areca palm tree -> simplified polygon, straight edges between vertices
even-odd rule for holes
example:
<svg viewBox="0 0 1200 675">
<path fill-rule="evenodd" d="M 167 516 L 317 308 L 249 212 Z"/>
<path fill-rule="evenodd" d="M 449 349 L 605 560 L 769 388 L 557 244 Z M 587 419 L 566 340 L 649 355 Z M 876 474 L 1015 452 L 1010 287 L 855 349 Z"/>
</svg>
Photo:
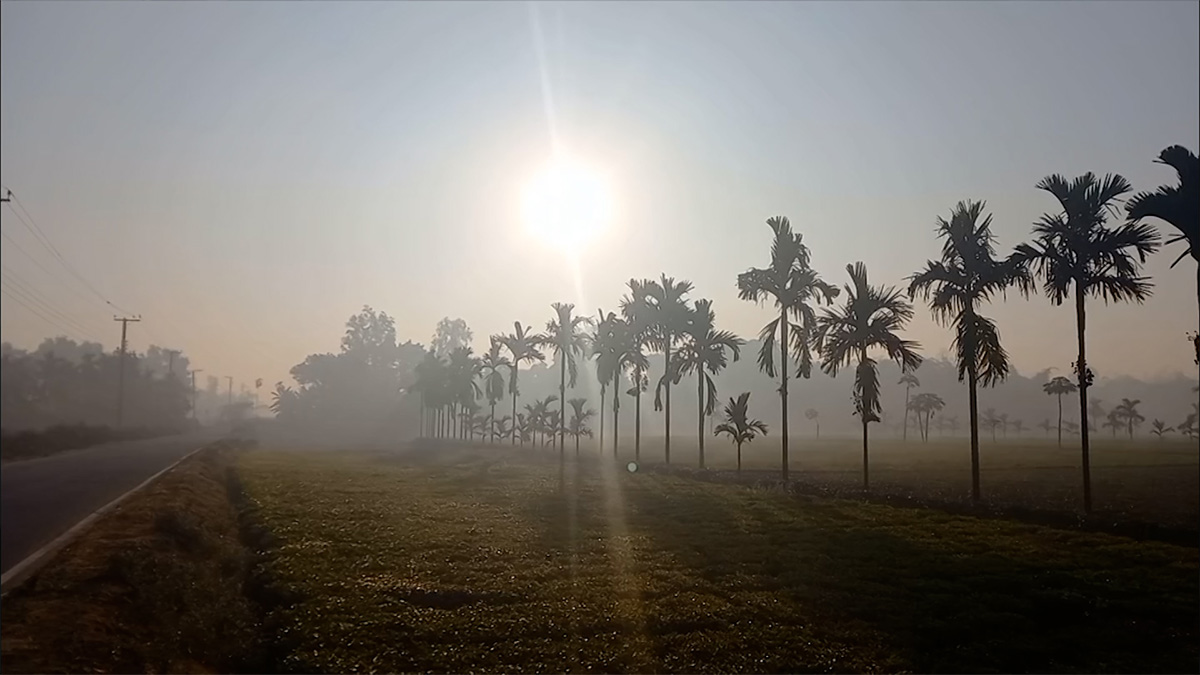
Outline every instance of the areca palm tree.
<svg viewBox="0 0 1200 675">
<path fill-rule="evenodd" d="M 1165 434 L 1174 431 L 1174 427 L 1168 426 L 1160 419 L 1153 419 L 1151 433 L 1157 436 L 1160 442 Z"/>
<path fill-rule="evenodd" d="M 674 279 L 662 273 L 659 280 L 643 280 L 638 286 L 641 292 L 641 297 L 637 305 L 639 323 L 643 326 L 645 343 L 652 348 L 662 351 L 664 355 L 664 374 L 656 384 L 656 410 L 660 400 L 660 394 L 665 393 L 664 419 L 665 423 L 664 455 L 665 463 L 670 465 L 671 417 L 671 386 L 678 373 L 672 362 L 673 352 L 688 324 L 690 311 L 686 297 L 693 287 L 690 281 Z"/>
<path fill-rule="evenodd" d="M 1126 205 L 1127 217 L 1135 223 L 1144 218 L 1157 218 L 1166 222 L 1180 232 L 1163 243 L 1167 245 L 1182 241 L 1188 246 L 1170 266 L 1174 267 L 1184 257 L 1190 254 L 1197 263 L 1197 299 L 1200 304 L 1200 160 L 1195 153 L 1180 145 L 1174 145 L 1163 150 L 1155 162 L 1172 167 L 1177 173 L 1178 185 L 1162 185 L 1155 192 L 1141 192 L 1130 199 Z M 1200 362 L 1200 335 L 1194 338 L 1197 362 Z"/>
<path fill-rule="evenodd" d="M 914 373 L 903 373 L 897 384 L 904 385 L 905 389 L 905 413 L 903 423 L 903 431 L 902 440 L 907 441 L 907 430 L 909 417 L 908 412 L 911 409 L 910 404 L 910 397 L 911 389 L 920 386 L 920 381 Z"/>
<path fill-rule="evenodd" d="M 1055 428 L 1055 425 L 1050 423 L 1049 419 L 1045 419 L 1041 422 L 1036 427 L 1042 429 L 1047 437 L 1049 436 L 1049 431 Z M 1061 420 L 1058 428 L 1059 428 L 1061 434 Z M 1061 446 L 1061 435 L 1060 436 L 1060 448 Z"/>
<path fill-rule="evenodd" d="M 1036 187 L 1049 193 L 1058 201 L 1062 212 L 1044 215 L 1034 226 L 1035 242 L 1017 247 L 1022 257 L 1032 263 L 1043 282 L 1043 290 L 1055 305 L 1060 305 L 1074 295 L 1077 333 L 1078 357 L 1074 365 L 1079 391 L 1084 504 L 1085 512 L 1091 512 L 1091 490 L 1087 391 L 1094 377 L 1086 362 L 1086 319 L 1085 298 L 1090 295 L 1114 302 L 1129 301 L 1141 303 L 1152 294 L 1152 285 L 1148 277 L 1141 275 L 1142 263 L 1159 248 L 1159 234 L 1150 225 L 1131 221 L 1110 229 L 1106 220 L 1123 195 L 1131 190 L 1130 183 L 1120 175 L 1110 174 L 1101 179 L 1089 172 L 1070 181 L 1058 174 L 1045 177 Z"/>
<path fill-rule="evenodd" d="M 568 403 L 571 407 L 571 415 L 568 430 L 575 440 L 575 446 L 576 456 L 578 457 L 580 449 L 579 445 L 581 436 L 592 437 L 593 433 L 587 423 L 595 415 L 595 411 L 585 407 L 587 403 L 587 398 L 577 397 L 568 400 Z"/>
<path fill-rule="evenodd" d="M 1022 419 L 1016 419 L 1012 421 L 1012 425 L 1017 436 L 1020 437 L 1024 429 L 1024 423 Z"/>
<path fill-rule="evenodd" d="M 500 353 L 503 345 L 501 336 L 493 335 L 490 339 L 490 346 L 489 350 L 482 359 L 480 365 L 480 374 L 484 381 L 484 392 L 490 406 L 490 419 L 495 420 L 495 407 L 497 402 L 504 394 L 505 387 L 503 370 L 512 368 L 511 362 Z M 490 441 L 494 443 L 496 439 L 494 425 L 489 430 Z"/>
<path fill-rule="evenodd" d="M 869 489 L 869 467 L 868 424 L 878 420 L 881 409 L 877 362 L 868 354 L 873 350 L 881 350 L 906 372 L 916 369 L 923 360 L 918 353 L 919 343 L 903 339 L 897 334 L 913 316 L 912 305 L 904 299 L 902 292 L 893 287 L 877 287 L 869 285 L 865 264 L 858 262 L 846 268 L 852 282 L 844 286 L 846 296 L 844 304 L 835 310 L 825 309 L 816 321 L 815 341 L 822 358 L 822 370 L 833 377 L 843 365 L 849 365 L 857 361 L 854 394 L 856 412 L 860 417 L 863 435 L 863 473 L 864 489 Z"/>
<path fill-rule="evenodd" d="M 819 440 L 820 436 L 819 411 L 813 408 L 810 408 L 805 411 L 805 418 L 815 423 L 816 439 Z"/>
<path fill-rule="evenodd" d="M 698 411 L 699 467 L 705 469 L 705 419 L 714 412 L 717 402 L 716 386 L 711 376 L 717 374 L 729 364 L 728 352 L 736 363 L 740 357 L 740 349 L 746 342 L 729 331 L 715 329 L 715 316 L 711 300 L 701 299 L 695 302 L 688 325 L 684 333 L 685 337 L 678 355 L 678 367 L 681 375 L 695 374 L 697 381 Z"/>
<path fill-rule="evenodd" d="M 917 395 L 910 403 L 909 407 L 917 415 L 918 428 L 923 441 L 927 442 L 929 438 L 929 422 L 933 415 L 945 408 L 945 401 L 935 393 L 926 392 Z"/>
<path fill-rule="evenodd" d="M 480 359 L 473 357 L 471 347 L 458 347 L 450 352 L 447 363 L 451 418 L 456 421 L 455 433 L 461 438 L 466 435 L 465 416 L 459 413 L 464 409 L 474 405 L 476 400 L 482 393 L 476 380 L 481 370 Z"/>
<path fill-rule="evenodd" d="M 421 395 L 421 425 L 423 434 L 427 433 L 433 437 L 437 437 L 441 432 L 440 413 L 447 386 L 446 381 L 446 364 L 432 348 L 425 352 L 423 360 L 415 368 L 416 381 L 412 388 Z M 427 409 L 429 413 L 428 427 L 426 421 L 426 413 Z"/>
<path fill-rule="evenodd" d="M 750 442 L 759 434 L 765 435 L 769 432 L 767 425 L 761 421 L 749 417 L 748 404 L 750 392 L 744 392 L 735 399 L 731 397 L 724 409 L 724 422 L 716 426 L 714 430 L 714 437 L 723 434 L 729 435 L 731 439 L 737 446 L 737 471 L 740 475 L 742 464 L 742 447 L 744 443 Z"/>
<path fill-rule="evenodd" d="M 1124 421 L 1127 427 L 1129 438 L 1133 438 L 1134 427 L 1139 425 L 1145 421 L 1145 417 L 1137 410 L 1137 406 L 1141 403 L 1140 399 L 1133 399 L 1123 398 L 1120 404 L 1114 408 L 1114 411 L 1120 419 Z"/>
<path fill-rule="evenodd" d="M 766 220 L 773 233 L 769 265 L 764 268 L 754 268 L 739 274 L 737 282 L 740 299 L 760 303 L 769 299 L 780 313 L 778 317 L 764 326 L 759 335 L 762 344 L 758 356 L 758 367 L 771 378 L 778 372 L 780 380 L 782 477 L 786 482 L 789 478 L 788 415 L 788 370 L 789 352 L 797 362 L 797 377 L 810 378 L 812 362 L 810 347 L 817 317 L 809 302 L 831 304 L 840 292 L 838 288 L 823 281 L 811 265 L 811 254 L 800 233 L 794 233 L 787 217 L 777 216 Z M 778 369 L 775 351 L 778 345 Z"/>
<path fill-rule="evenodd" d="M 542 342 L 552 349 L 560 370 L 560 381 L 558 401 L 565 401 L 569 374 L 569 386 L 574 387 L 577 380 L 577 369 L 576 358 L 587 353 L 587 340 L 586 329 L 591 323 L 587 317 L 573 315 L 574 303 L 553 303 L 552 307 L 556 314 L 555 318 L 547 322 L 547 331 Z M 566 415 L 561 414 L 561 403 L 558 421 L 558 429 L 560 457 L 565 458 Z"/>
<path fill-rule="evenodd" d="M 1080 388 L 1075 387 L 1075 383 L 1060 375 L 1042 385 L 1043 392 L 1050 396 L 1057 396 L 1058 400 L 1058 447 L 1062 448 L 1062 399 L 1064 395 L 1073 394 Z"/>
<path fill-rule="evenodd" d="M 545 356 L 540 349 L 541 339 L 539 335 L 529 332 L 518 320 L 514 325 L 514 332 L 501 337 L 501 342 L 511 355 L 510 364 L 509 391 L 512 398 L 512 419 L 517 420 L 517 408 L 520 392 L 518 384 L 518 373 L 522 362 L 544 361 Z M 515 422 L 512 429 L 512 445 L 516 444 L 519 430 Z"/>
<path fill-rule="evenodd" d="M 967 383 L 971 443 L 972 499 L 977 502 L 980 498 L 979 420 L 977 386 L 993 386 L 1006 379 L 1009 369 L 1009 358 L 1001 343 L 995 322 L 979 313 L 980 306 L 1014 286 L 1025 293 L 1030 288 L 1030 278 L 1023 259 L 1015 254 L 1002 259 L 996 256 L 994 236 L 991 231 L 991 215 L 983 216 L 985 202 L 958 202 L 948 220 L 938 217 L 935 227 L 938 237 L 944 240 L 940 260 L 926 262 L 925 268 L 910 277 L 909 295 L 927 300 L 935 320 L 953 326 L 955 335 L 952 345 L 955 351 L 959 380 Z"/>
<path fill-rule="evenodd" d="M 1111 429 L 1113 438 L 1115 438 L 1118 431 L 1126 425 L 1116 409 L 1113 410 L 1109 412 L 1102 426 L 1105 428 Z"/>
<path fill-rule="evenodd" d="M 635 399 L 635 461 L 640 461 L 641 401 L 641 396 L 648 390 L 648 360 L 644 352 L 650 332 L 649 325 L 649 314 L 644 286 L 646 282 L 631 278 L 627 284 L 629 291 L 619 302 L 622 315 L 628 325 L 633 343 L 631 354 L 631 374 L 634 385 L 627 393 Z"/>
<path fill-rule="evenodd" d="M 996 431 L 999 427 L 1001 422 L 999 417 L 992 408 L 988 408 L 983 413 L 981 421 L 984 427 L 990 430 L 993 442 L 996 442 Z"/>
</svg>

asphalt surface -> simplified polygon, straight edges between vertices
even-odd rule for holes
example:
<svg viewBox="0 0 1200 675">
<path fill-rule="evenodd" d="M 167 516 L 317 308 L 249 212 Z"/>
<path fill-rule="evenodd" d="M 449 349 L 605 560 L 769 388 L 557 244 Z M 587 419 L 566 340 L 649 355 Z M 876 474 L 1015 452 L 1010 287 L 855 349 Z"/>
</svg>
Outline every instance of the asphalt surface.
<svg viewBox="0 0 1200 675">
<path fill-rule="evenodd" d="M 0 574 L 6 571 L 95 511 L 139 484 L 189 452 L 221 436 L 212 432 L 200 432 L 179 436 L 105 444 L 83 449 L 73 450 L 42 458 L 0 464 Z"/>
</svg>

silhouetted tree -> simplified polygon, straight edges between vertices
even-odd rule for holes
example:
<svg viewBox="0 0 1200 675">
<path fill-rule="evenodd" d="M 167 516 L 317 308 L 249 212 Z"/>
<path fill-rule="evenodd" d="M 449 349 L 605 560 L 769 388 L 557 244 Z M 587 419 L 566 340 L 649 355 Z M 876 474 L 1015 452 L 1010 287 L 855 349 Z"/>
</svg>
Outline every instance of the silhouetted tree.
<svg viewBox="0 0 1200 675">
<path fill-rule="evenodd" d="M 773 233 L 769 265 L 764 268 L 753 268 L 740 274 L 737 281 L 740 299 L 760 303 L 769 299 L 779 312 L 779 317 L 765 325 L 759 335 L 761 346 L 758 356 L 758 365 L 770 378 L 776 375 L 775 350 L 778 345 L 781 411 L 781 442 L 782 476 L 784 481 L 789 480 L 788 417 L 788 368 L 789 350 L 798 363 L 797 377 L 810 378 L 812 361 L 810 347 L 815 326 L 816 317 L 810 302 L 832 303 L 840 291 L 836 287 L 823 281 L 810 264 L 811 256 L 801 234 L 793 232 L 787 217 L 772 217 L 767 222 Z"/>
<path fill-rule="evenodd" d="M 635 400 L 635 461 L 640 461 L 641 411 L 641 397 L 648 389 L 648 373 L 649 365 L 644 350 L 653 332 L 651 322 L 652 317 L 645 300 L 644 282 L 631 278 L 627 283 L 629 291 L 620 301 L 620 307 L 623 318 L 628 326 L 633 343 L 630 355 L 632 371 L 631 375 L 634 385 L 628 392 Z"/>
<path fill-rule="evenodd" d="M 816 433 L 816 439 L 820 439 L 820 432 L 819 411 L 810 407 L 805 412 L 806 419 L 814 422 Z"/>
<path fill-rule="evenodd" d="M 1113 438 L 1115 438 L 1118 430 L 1122 429 L 1124 426 L 1124 422 L 1116 409 L 1115 409 L 1107 414 L 1106 419 L 1102 426 L 1105 428 L 1111 429 Z"/>
<path fill-rule="evenodd" d="M 1173 145 L 1163 150 L 1155 162 L 1172 167 L 1177 172 L 1178 184 L 1160 186 L 1155 192 L 1141 192 L 1130 199 L 1126 205 L 1128 217 L 1134 224 L 1147 217 L 1163 220 L 1180 232 L 1166 241 L 1166 246 L 1183 240 L 1188 246 L 1171 265 L 1172 269 L 1184 257 L 1190 254 L 1197 263 L 1197 299 L 1200 304 L 1200 159 L 1191 151 L 1180 145 Z M 1200 363 L 1200 334 L 1193 337 L 1196 363 Z"/>
<path fill-rule="evenodd" d="M 431 341 L 431 347 L 438 356 L 446 357 L 452 352 L 457 349 L 469 346 L 474 337 L 465 320 L 459 318 L 453 319 L 445 317 L 437 324 L 434 335 Z"/>
<path fill-rule="evenodd" d="M 991 433 L 993 442 L 996 442 L 996 430 L 999 428 L 1001 421 L 999 417 L 992 408 L 988 408 L 983 413 L 981 421 L 984 427 L 988 429 Z"/>
<path fill-rule="evenodd" d="M 647 346 L 661 351 L 664 355 L 664 373 L 656 385 L 655 408 L 664 410 L 665 431 L 664 446 L 665 463 L 670 464 L 671 416 L 671 388 L 673 378 L 678 378 L 678 368 L 672 364 L 673 351 L 688 325 L 690 311 L 686 297 L 693 287 L 690 281 L 675 279 L 662 274 L 658 281 L 644 280 L 636 284 L 630 283 L 631 292 L 639 293 L 631 307 L 637 323 L 645 327 L 644 341 Z"/>
<path fill-rule="evenodd" d="M 1044 215 L 1034 226 L 1034 244 L 1022 244 L 1018 249 L 1023 257 L 1035 266 L 1046 294 L 1057 306 L 1074 294 L 1077 329 L 1078 357 L 1075 366 L 1080 398 L 1081 422 L 1081 439 L 1085 512 L 1091 512 L 1091 493 L 1087 406 L 1087 391 L 1094 377 L 1086 362 L 1086 322 L 1085 299 L 1088 295 L 1102 297 L 1106 302 L 1133 301 L 1141 303 L 1151 294 L 1152 283 L 1139 273 L 1146 258 L 1159 247 L 1159 234 L 1145 223 L 1129 222 L 1114 228 L 1106 227 L 1107 217 L 1122 196 L 1131 190 L 1130 183 L 1120 175 L 1110 174 L 1101 179 L 1089 172 L 1070 181 L 1057 174 L 1045 178 L 1036 186 L 1055 197 L 1062 209 L 1061 213 Z"/>
<path fill-rule="evenodd" d="M 741 346 L 746 342 L 729 331 L 715 329 L 715 313 L 710 300 L 701 299 L 696 301 L 686 328 L 683 333 L 684 337 L 678 356 L 678 369 L 682 375 L 695 374 L 697 379 L 698 410 L 699 468 L 705 468 L 705 418 L 713 413 L 717 403 L 716 385 L 711 376 L 720 373 L 728 364 L 727 352 L 731 353 L 735 362 L 739 359 Z"/>
<path fill-rule="evenodd" d="M 588 421 L 595 415 L 595 411 L 586 408 L 587 401 L 585 398 L 578 397 L 567 400 L 572 409 L 571 417 L 568 428 L 569 433 L 574 437 L 576 454 L 578 458 L 580 447 L 580 436 L 586 436 L 590 438 L 594 435 L 592 431 L 587 425 Z"/>
<path fill-rule="evenodd" d="M 1017 436 L 1020 437 L 1024 429 L 1024 424 L 1023 420 L 1019 419 L 1014 419 L 1012 423 L 1013 428 Z"/>
<path fill-rule="evenodd" d="M 503 347 L 502 336 L 494 335 L 490 339 L 490 346 L 489 350 L 482 359 L 480 365 L 480 373 L 484 380 L 484 392 L 488 400 L 490 408 L 490 419 L 495 419 L 495 407 L 498 400 L 503 396 L 505 388 L 503 369 L 512 369 L 512 363 L 505 357 L 500 354 Z M 495 443 L 494 427 L 491 431 L 491 442 Z"/>
<path fill-rule="evenodd" d="M 822 358 L 822 371 L 835 376 L 841 366 L 857 362 L 854 390 L 855 409 L 861 420 L 863 436 L 863 473 L 864 489 L 869 489 L 868 446 L 868 424 L 879 419 L 878 414 L 881 410 L 877 362 L 868 355 L 872 349 L 880 349 L 906 372 L 917 368 L 922 360 L 917 351 L 919 343 L 900 338 L 898 333 L 913 316 L 913 308 L 895 287 L 875 287 L 868 284 L 866 265 L 858 262 L 846 268 L 852 282 L 843 287 L 846 294 L 845 304 L 835 310 L 825 309 L 817 319 L 815 341 Z"/>
<path fill-rule="evenodd" d="M 742 447 L 744 443 L 750 442 L 759 434 L 766 435 L 768 431 L 767 425 L 759 420 L 750 418 L 748 408 L 749 392 L 744 392 L 736 398 L 730 398 L 729 402 L 724 409 L 724 422 L 718 425 L 714 430 L 714 437 L 726 433 L 737 446 L 737 471 L 740 476 L 742 466 Z"/>
<path fill-rule="evenodd" d="M 512 398 L 512 419 L 517 420 L 517 406 L 520 393 L 518 382 L 518 373 L 522 362 L 544 361 L 545 355 L 540 351 L 541 336 L 530 333 L 519 321 L 514 323 L 514 332 L 502 337 L 501 342 L 511 355 L 510 364 L 509 392 Z M 513 431 L 512 444 L 516 445 L 516 438 L 520 429 L 514 424 Z"/>
<path fill-rule="evenodd" d="M 1057 427 L 1048 420 L 1050 419 L 1045 419 L 1040 423 L 1038 424 L 1038 428 L 1042 429 L 1047 437 L 1049 436 L 1049 431 Z M 1061 418 L 1058 426 L 1059 432 L 1059 445 L 1061 448 Z"/>
<path fill-rule="evenodd" d="M 577 370 L 576 357 L 583 356 L 588 353 L 586 330 L 591 323 L 587 317 L 573 315 L 574 307 L 573 303 L 553 303 L 552 307 L 556 314 L 555 318 L 549 321 L 543 343 L 552 349 L 560 371 L 559 401 L 565 401 L 569 375 L 569 385 L 573 388 L 577 380 Z M 559 441 L 560 459 L 565 459 L 565 437 L 566 433 L 565 414 L 559 414 Z"/>
<path fill-rule="evenodd" d="M 909 408 L 917 415 L 918 427 L 922 440 L 927 442 L 929 437 L 929 421 L 933 415 L 945 408 L 945 401 L 935 393 L 926 392 L 919 394 L 909 402 Z"/>
<path fill-rule="evenodd" d="M 1158 437 L 1160 442 L 1165 434 L 1174 431 L 1174 427 L 1168 426 L 1161 420 L 1155 418 L 1152 422 L 1152 426 L 1151 433 Z"/>
<path fill-rule="evenodd" d="M 1076 392 L 1078 387 L 1067 378 L 1062 376 L 1056 376 L 1043 385 L 1043 391 L 1048 395 L 1056 396 L 1058 409 L 1058 444 L 1061 449 L 1063 416 L 1062 409 L 1062 397 Z"/>
<path fill-rule="evenodd" d="M 1121 402 L 1114 410 L 1120 420 L 1126 422 L 1129 438 L 1133 438 L 1134 427 L 1138 426 L 1146 420 L 1136 408 L 1142 402 L 1138 399 L 1134 399 L 1122 398 Z"/>
<path fill-rule="evenodd" d="M 904 373 L 897 383 L 905 386 L 905 412 L 903 424 L 902 440 L 907 441 L 907 430 L 909 417 L 908 412 L 912 409 L 910 403 L 910 393 L 912 388 L 920 386 L 920 382 L 916 375 L 912 373 Z"/>
<path fill-rule="evenodd" d="M 1001 260 L 996 257 L 994 236 L 991 231 L 991 215 L 982 218 L 985 202 L 958 202 L 949 221 L 939 217 L 934 228 L 943 243 L 941 258 L 936 261 L 928 261 L 924 269 L 910 277 L 909 295 L 927 300 L 934 318 L 944 324 L 950 323 L 956 332 L 953 342 L 960 381 L 967 381 L 970 433 L 971 437 L 972 499 L 977 502 L 981 497 L 980 476 L 977 385 L 992 386 L 1006 379 L 1009 369 L 1008 355 L 1000 343 L 999 331 L 992 320 L 979 314 L 979 306 L 1013 286 L 1026 293 L 1030 286 L 1030 277 L 1022 258 L 1014 254 Z"/>
</svg>

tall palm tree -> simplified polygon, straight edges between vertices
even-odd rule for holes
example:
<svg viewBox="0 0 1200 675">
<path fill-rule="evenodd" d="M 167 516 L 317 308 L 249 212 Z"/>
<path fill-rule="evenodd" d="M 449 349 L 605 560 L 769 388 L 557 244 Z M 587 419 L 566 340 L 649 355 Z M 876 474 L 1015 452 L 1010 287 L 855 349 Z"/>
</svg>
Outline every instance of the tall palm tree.
<svg viewBox="0 0 1200 675">
<path fill-rule="evenodd" d="M 1043 384 L 1043 391 L 1048 395 L 1053 395 L 1057 397 L 1058 407 L 1058 447 L 1061 448 L 1062 444 L 1062 427 L 1063 423 L 1062 402 L 1062 397 L 1076 392 L 1078 387 L 1067 378 L 1063 376 L 1056 376 L 1049 381 Z"/>
<path fill-rule="evenodd" d="M 1129 438 L 1133 438 L 1134 427 L 1139 425 L 1145 421 L 1145 417 L 1138 411 L 1137 406 L 1141 403 L 1140 399 L 1133 399 L 1123 398 L 1120 404 L 1114 408 L 1114 411 L 1120 419 L 1126 422 Z"/>
<path fill-rule="evenodd" d="M 794 233 L 787 217 L 776 216 L 766 220 L 773 233 L 769 265 L 764 268 L 754 268 L 739 274 L 737 282 L 740 299 L 760 303 L 771 300 L 780 316 L 765 325 L 758 335 L 762 343 L 758 356 L 758 367 L 770 377 L 776 377 L 775 349 L 778 344 L 781 412 L 781 444 L 782 476 L 785 481 L 789 479 L 788 416 L 788 370 L 789 350 L 798 363 L 797 377 L 810 378 L 812 361 L 810 346 L 816 318 L 810 302 L 832 303 L 839 293 L 838 288 L 823 281 L 811 267 L 811 255 L 800 233 Z"/>
<path fill-rule="evenodd" d="M 461 411 L 474 405 L 476 400 L 482 393 L 476 380 L 481 370 L 480 359 L 473 357 L 471 347 L 457 347 L 450 352 L 447 362 L 451 418 L 456 421 L 455 432 L 460 439 L 466 435 L 465 416 L 460 414 Z"/>
<path fill-rule="evenodd" d="M 1169 166 L 1175 170 L 1179 181 L 1177 185 L 1163 185 L 1153 192 L 1141 192 L 1130 199 L 1126 205 L 1128 218 L 1135 223 L 1146 217 L 1158 218 L 1177 229 L 1180 233 L 1163 242 L 1167 245 L 1182 241 L 1188 246 L 1172 264 L 1172 268 L 1184 257 L 1190 254 L 1197 263 L 1197 299 L 1200 304 L 1200 160 L 1195 153 L 1180 145 L 1174 145 L 1162 150 L 1156 162 Z M 1200 362 L 1200 334 L 1194 340 L 1197 362 Z"/>
<path fill-rule="evenodd" d="M 1008 356 L 1001 344 L 996 323 L 979 313 L 981 306 L 1014 285 L 1024 293 L 1030 288 L 1030 278 L 1022 258 L 1014 254 L 1002 259 L 996 257 L 995 238 L 991 231 L 991 216 L 982 217 L 986 202 L 958 202 L 949 219 L 937 218 L 935 232 L 943 241 L 940 260 L 926 262 L 925 268 L 910 277 L 909 295 L 927 300 L 934 318 L 942 324 L 951 324 L 955 331 L 954 344 L 959 380 L 967 383 L 971 443 L 972 499 L 977 502 L 980 498 L 979 422 L 977 386 L 994 386 L 1006 378 L 1009 368 Z"/>
<path fill-rule="evenodd" d="M 483 357 L 480 364 L 480 373 L 484 381 L 484 392 L 490 406 L 490 419 L 495 420 L 495 407 L 497 402 L 504 394 L 505 387 L 503 370 L 512 368 L 511 362 L 505 357 L 501 355 L 501 350 L 504 346 L 502 342 L 502 336 L 494 335 L 490 338 L 490 349 Z M 489 431 L 490 439 L 494 444 L 496 440 L 494 425 L 491 425 Z"/>
<path fill-rule="evenodd" d="M 664 374 L 656 386 L 656 410 L 660 404 L 660 394 L 665 393 L 664 419 L 665 425 L 664 452 L 665 463 L 670 465 L 671 417 L 671 386 L 678 373 L 672 362 L 673 351 L 688 323 L 690 310 L 686 296 L 693 288 L 692 282 L 684 280 L 677 281 L 663 273 L 658 280 L 646 280 L 642 282 L 644 309 L 647 333 L 646 344 L 664 353 Z"/>
<path fill-rule="evenodd" d="M 574 307 L 573 303 L 553 303 L 552 307 L 556 314 L 555 318 L 547 322 L 547 330 L 542 342 L 552 349 L 560 368 L 560 383 L 558 401 L 565 401 L 569 375 L 569 386 L 574 387 L 577 380 L 577 370 L 576 357 L 586 355 L 588 346 L 586 330 L 591 321 L 585 316 L 573 316 Z M 565 458 L 566 415 L 561 413 L 561 403 L 558 424 L 560 458 Z"/>
<path fill-rule="evenodd" d="M 628 325 L 634 345 L 631 354 L 633 363 L 631 373 L 634 385 L 628 392 L 635 398 L 635 461 L 640 461 L 641 403 L 641 396 L 648 390 L 648 360 L 644 352 L 651 333 L 650 312 L 646 299 L 645 280 L 630 279 L 627 283 L 629 291 L 619 302 L 622 315 Z"/>
<path fill-rule="evenodd" d="M 907 430 L 909 417 L 908 412 L 910 409 L 910 393 L 912 388 L 916 387 L 920 387 L 920 381 L 914 373 L 903 373 L 897 384 L 904 385 L 905 389 L 905 413 L 903 423 L 903 433 L 902 440 L 907 441 Z"/>
<path fill-rule="evenodd" d="M 1165 434 L 1174 431 L 1174 427 L 1168 426 L 1161 420 L 1157 419 L 1153 419 L 1151 433 L 1157 436 L 1160 442 Z"/>
<path fill-rule="evenodd" d="M 517 421 L 517 408 L 520 392 L 518 384 L 518 373 L 522 362 L 544 361 L 545 357 L 540 348 L 541 336 L 530 332 L 518 320 L 514 325 L 514 332 L 502 337 L 501 342 L 509 351 L 511 356 L 510 364 L 509 392 L 512 398 L 512 419 Z M 518 435 L 521 430 L 515 422 L 512 428 L 512 444 L 516 445 Z"/>
<path fill-rule="evenodd" d="M 815 423 L 816 439 L 819 440 L 820 436 L 819 411 L 813 408 L 810 408 L 805 411 L 805 418 Z"/>
<path fill-rule="evenodd" d="M 423 360 L 415 366 L 416 381 L 413 386 L 413 390 L 417 391 L 421 397 L 421 421 L 422 433 L 436 438 L 441 431 L 440 418 L 440 411 L 443 404 L 442 400 L 445 396 L 447 372 L 445 363 L 432 348 L 425 352 Z M 426 413 L 427 409 L 429 413 L 428 428 L 426 424 Z"/>
<path fill-rule="evenodd" d="M 1091 494 L 1087 396 L 1093 377 L 1086 360 L 1086 322 L 1085 299 L 1088 295 L 1099 296 L 1107 302 L 1132 301 L 1140 303 L 1151 295 L 1152 285 L 1148 277 L 1141 275 L 1141 265 L 1159 246 L 1159 234 L 1146 223 L 1128 222 L 1113 228 L 1106 227 L 1107 218 L 1122 196 L 1130 191 L 1131 185 L 1120 175 L 1110 174 L 1101 179 L 1089 172 L 1070 181 L 1057 174 L 1044 178 L 1036 187 L 1051 194 L 1059 203 L 1062 212 L 1044 215 L 1034 226 L 1035 242 L 1017 247 L 1022 256 L 1034 265 L 1046 295 L 1058 306 L 1074 295 L 1077 331 L 1078 357 L 1074 365 L 1079 388 L 1084 508 L 1088 514 L 1091 510 Z"/>
<path fill-rule="evenodd" d="M 595 415 L 595 411 L 585 407 L 588 399 L 580 397 L 576 397 L 568 400 L 568 404 L 572 407 L 572 412 L 568 430 L 575 440 L 575 446 L 576 456 L 578 457 L 580 449 L 579 445 L 581 436 L 586 436 L 591 438 L 593 434 L 592 430 L 587 426 L 587 422 Z"/>
<path fill-rule="evenodd" d="M 854 395 L 856 411 L 862 424 L 863 440 L 863 473 L 864 489 L 869 489 L 868 443 L 868 424 L 878 420 L 881 410 L 879 381 L 876 361 L 868 355 L 871 350 L 880 349 L 906 372 L 916 369 L 923 359 L 917 352 L 920 343 L 899 338 L 898 333 L 913 316 L 913 307 L 895 287 L 878 287 L 869 285 L 865 264 L 858 262 L 846 268 L 852 282 L 844 286 L 846 296 L 844 304 L 835 310 L 825 309 L 817 319 L 815 341 L 822 358 L 822 370 L 834 377 L 841 366 L 857 362 Z"/>
<path fill-rule="evenodd" d="M 716 386 L 711 376 L 717 374 L 728 365 L 728 353 L 732 353 L 733 361 L 739 361 L 740 349 L 746 342 L 729 331 L 715 329 L 715 316 L 711 300 L 701 299 L 696 301 L 684 334 L 684 340 L 678 354 L 678 367 L 681 375 L 695 374 L 697 381 L 698 411 L 699 467 L 705 469 L 705 419 L 714 412 L 717 402 Z"/>
<path fill-rule="evenodd" d="M 729 402 L 724 409 L 724 422 L 716 426 L 714 430 L 714 437 L 726 433 L 737 446 L 737 471 L 740 475 L 742 465 L 742 447 L 744 443 L 752 441 L 758 434 L 766 435 L 768 431 L 767 425 L 761 421 L 749 417 L 748 404 L 750 392 L 744 392 L 735 399 L 731 397 Z"/>
</svg>

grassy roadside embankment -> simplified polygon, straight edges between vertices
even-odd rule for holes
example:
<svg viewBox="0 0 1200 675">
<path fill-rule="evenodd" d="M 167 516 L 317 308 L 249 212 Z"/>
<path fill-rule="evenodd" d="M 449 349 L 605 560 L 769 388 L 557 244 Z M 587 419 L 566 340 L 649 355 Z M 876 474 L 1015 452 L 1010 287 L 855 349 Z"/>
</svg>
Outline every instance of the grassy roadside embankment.
<svg viewBox="0 0 1200 675">
<path fill-rule="evenodd" d="M 223 441 L 200 452 L 103 517 L 23 585 L 5 596 L 0 614 L 0 655 L 5 673 L 34 672 L 220 672 L 255 669 L 264 662 L 257 610 L 243 590 L 252 559 L 240 542 L 237 512 L 227 491 L 227 473 L 235 445 Z"/>
</svg>

